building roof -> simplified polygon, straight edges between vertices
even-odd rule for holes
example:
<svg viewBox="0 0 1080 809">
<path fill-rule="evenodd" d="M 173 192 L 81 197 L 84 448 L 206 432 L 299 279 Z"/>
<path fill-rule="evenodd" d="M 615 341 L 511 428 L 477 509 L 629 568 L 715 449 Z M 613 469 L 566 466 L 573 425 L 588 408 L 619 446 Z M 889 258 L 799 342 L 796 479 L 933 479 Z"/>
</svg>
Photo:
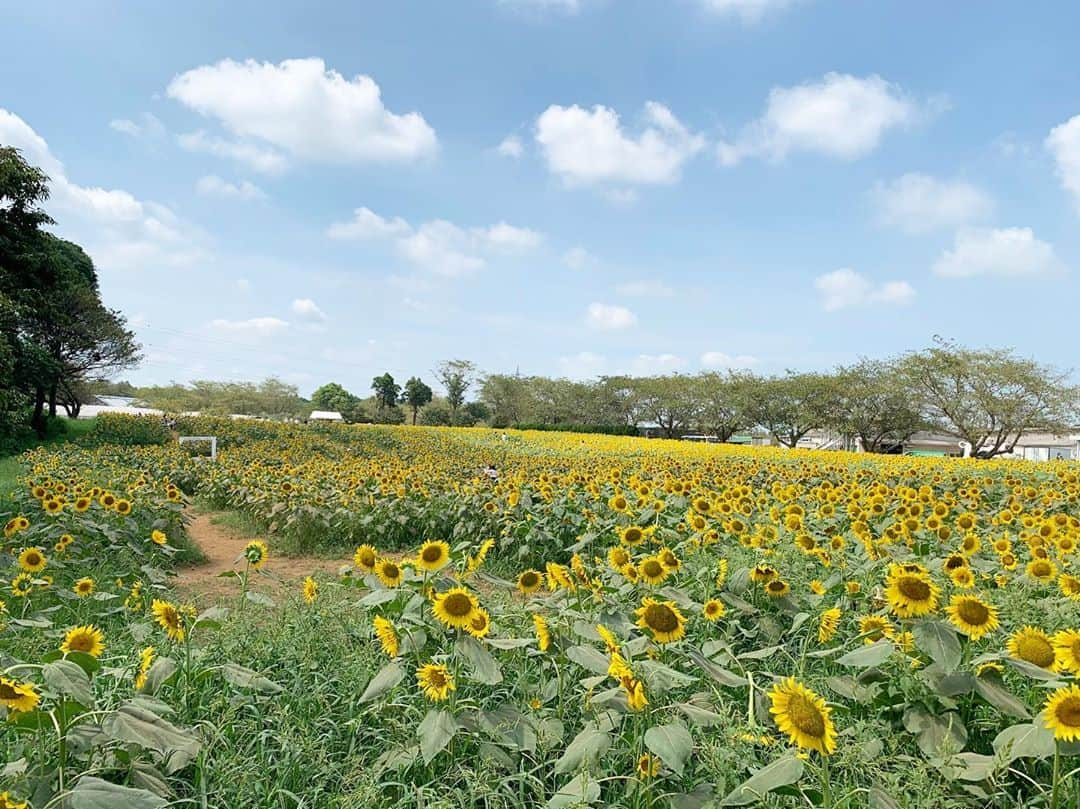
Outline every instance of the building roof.
<svg viewBox="0 0 1080 809">
<path fill-rule="evenodd" d="M 345 421 L 339 412 L 333 411 L 322 411 L 316 410 L 311 413 L 308 420 L 337 421 Z"/>
</svg>

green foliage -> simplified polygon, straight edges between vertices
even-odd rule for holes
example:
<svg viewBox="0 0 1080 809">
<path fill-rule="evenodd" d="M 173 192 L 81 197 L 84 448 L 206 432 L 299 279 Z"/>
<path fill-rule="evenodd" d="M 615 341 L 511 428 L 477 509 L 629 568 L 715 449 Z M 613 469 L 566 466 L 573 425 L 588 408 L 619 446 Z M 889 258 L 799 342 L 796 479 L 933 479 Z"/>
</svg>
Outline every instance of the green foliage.
<svg viewBox="0 0 1080 809">
<path fill-rule="evenodd" d="M 137 416 L 104 412 L 97 415 L 95 428 L 83 439 L 85 443 L 92 445 L 109 444 L 123 446 L 142 446 L 163 445 L 169 443 L 173 437 L 161 417 L 151 415 Z"/>
</svg>

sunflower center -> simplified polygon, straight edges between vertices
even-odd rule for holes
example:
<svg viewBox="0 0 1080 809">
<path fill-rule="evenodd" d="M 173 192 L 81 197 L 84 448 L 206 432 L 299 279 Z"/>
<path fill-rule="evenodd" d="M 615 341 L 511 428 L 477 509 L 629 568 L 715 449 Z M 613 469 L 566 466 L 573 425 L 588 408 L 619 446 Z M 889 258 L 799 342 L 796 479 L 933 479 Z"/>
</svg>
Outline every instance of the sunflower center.
<svg viewBox="0 0 1080 809">
<path fill-rule="evenodd" d="M 769 590 L 773 592 L 781 592 L 787 587 L 784 583 L 779 580 L 773 580 L 766 585 Z"/>
<path fill-rule="evenodd" d="M 390 562 L 388 562 L 383 565 L 383 572 L 386 577 L 393 579 L 398 577 L 400 571 L 397 565 Z"/>
<path fill-rule="evenodd" d="M 969 625 L 978 626 L 982 626 L 988 622 L 990 615 L 989 609 L 983 604 L 976 600 L 964 600 L 957 606 L 957 613 L 962 620 Z"/>
<path fill-rule="evenodd" d="M 1055 711 L 1055 717 L 1061 724 L 1071 728 L 1080 728 L 1080 698 L 1074 697 L 1066 697 L 1057 707 Z"/>
<path fill-rule="evenodd" d="M 1070 651 L 1072 656 L 1074 660 L 1080 661 L 1080 636 L 1074 640 L 1070 646 Z"/>
<path fill-rule="evenodd" d="M 642 534 L 639 528 L 628 528 L 625 534 L 625 540 L 629 543 L 636 543 L 642 539 Z"/>
<path fill-rule="evenodd" d="M 92 646 L 92 640 L 87 634 L 78 634 L 71 638 L 68 645 L 72 650 L 83 652 L 88 652 Z"/>
<path fill-rule="evenodd" d="M 646 622 L 651 629 L 657 632 L 664 633 L 669 633 L 675 631 L 679 625 L 677 617 L 671 609 L 665 605 L 661 604 L 654 604 L 647 607 L 644 616 Z"/>
<path fill-rule="evenodd" d="M 5 682 L 0 681 L 0 700 L 14 700 L 21 695 L 12 686 Z"/>
<path fill-rule="evenodd" d="M 918 577 L 914 576 L 906 576 L 897 581 L 897 587 L 901 594 L 912 601 L 925 601 L 930 597 L 931 593 L 930 587 L 925 581 Z"/>
<path fill-rule="evenodd" d="M 440 669 L 430 670 L 428 674 L 428 678 L 431 685 L 437 688 L 443 688 L 447 683 L 447 678 Z"/>
<path fill-rule="evenodd" d="M 442 551 L 440 547 L 432 545 L 424 548 L 422 552 L 422 558 L 425 562 L 432 563 L 439 561 L 442 556 Z"/>
<path fill-rule="evenodd" d="M 451 593 L 444 601 L 443 606 L 447 613 L 455 617 L 463 617 L 469 615 L 472 610 L 472 602 L 466 594 L 462 593 Z"/>
<path fill-rule="evenodd" d="M 530 571 L 522 575 L 521 581 L 524 587 L 533 587 L 537 585 L 539 578 L 538 574 Z"/>
<path fill-rule="evenodd" d="M 375 564 L 375 557 L 374 553 L 368 550 L 364 550 L 359 556 L 359 560 L 364 566 L 371 567 Z"/>
<path fill-rule="evenodd" d="M 645 562 L 643 566 L 643 573 L 649 577 L 655 577 L 661 575 L 663 571 L 663 567 L 661 563 L 653 558 Z"/>
<path fill-rule="evenodd" d="M 822 738 L 825 733 L 825 721 L 819 709 L 809 700 L 801 694 L 792 694 L 787 705 L 787 710 L 791 723 L 800 731 L 815 738 Z"/>
<path fill-rule="evenodd" d="M 1049 569 L 1050 571 L 1049 563 L 1043 560 L 1039 560 L 1034 563 L 1032 570 L 1033 575 L 1037 577 L 1045 577 L 1049 575 Z"/>
<path fill-rule="evenodd" d="M 1020 657 L 1026 661 L 1046 669 L 1054 663 L 1055 655 L 1052 647 L 1045 639 L 1038 637 L 1024 637 L 1019 641 L 1017 648 Z"/>
</svg>

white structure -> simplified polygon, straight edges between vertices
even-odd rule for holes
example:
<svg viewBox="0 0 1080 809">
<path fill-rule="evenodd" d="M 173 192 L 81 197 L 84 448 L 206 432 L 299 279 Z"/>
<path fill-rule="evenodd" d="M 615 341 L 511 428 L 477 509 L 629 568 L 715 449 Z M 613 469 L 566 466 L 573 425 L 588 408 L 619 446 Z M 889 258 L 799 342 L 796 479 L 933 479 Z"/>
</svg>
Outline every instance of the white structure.
<svg viewBox="0 0 1080 809">
<path fill-rule="evenodd" d="M 217 449 L 217 440 L 215 436 L 182 436 L 178 438 L 178 444 L 183 445 L 184 443 L 205 442 L 210 442 L 211 452 L 210 457 L 212 461 L 216 461 Z"/>
<path fill-rule="evenodd" d="M 139 416 L 159 416 L 163 415 L 163 411 L 157 409 L 129 406 L 93 405 L 83 405 L 80 410 L 78 415 L 78 419 L 89 419 L 94 418 L 103 413 L 110 413 Z"/>
<path fill-rule="evenodd" d="M 343 423 L 344 421 L 343 417 L 339 412 L 333 411 L 320 411 L 316 410 L 311 413 L 309 417 L 309 421 L 316 422 L 330 422 Z"/>
</svg>

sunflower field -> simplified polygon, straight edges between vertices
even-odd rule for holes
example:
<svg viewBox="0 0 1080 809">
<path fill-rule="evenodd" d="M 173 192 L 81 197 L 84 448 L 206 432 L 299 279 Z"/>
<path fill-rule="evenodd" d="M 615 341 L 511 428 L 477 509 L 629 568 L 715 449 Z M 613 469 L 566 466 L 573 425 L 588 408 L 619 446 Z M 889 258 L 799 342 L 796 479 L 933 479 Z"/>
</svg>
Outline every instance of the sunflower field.
<svg viewBox="0 0 1080 809">
<path fill-rule="evenodd" d="M 598 435 L 443 428 L 283 425 L 182 418 L 180 433 L 219 436 L 217 462 L 172 445 L 134 446 L 99 440 L 29 452 L 5 524 L 0 567 L 0 809 L 210 807 L 817 807 L 1080 807 L 1080 465 L 1068 462 L 979 461 L 748 448 Z M 192 604 L 182 594 L 177 564 L 199 558 L 184 529 L 193 510 L 239 514 L 259 532 L 225 576 L 235 595 Z M 349 558 L 334 575 L 301 569 L 285 587 L 265 571 L 273 556 Z M 138 426 L 113 425 L 117 435 L 139 434 Z"/>
</svg>

